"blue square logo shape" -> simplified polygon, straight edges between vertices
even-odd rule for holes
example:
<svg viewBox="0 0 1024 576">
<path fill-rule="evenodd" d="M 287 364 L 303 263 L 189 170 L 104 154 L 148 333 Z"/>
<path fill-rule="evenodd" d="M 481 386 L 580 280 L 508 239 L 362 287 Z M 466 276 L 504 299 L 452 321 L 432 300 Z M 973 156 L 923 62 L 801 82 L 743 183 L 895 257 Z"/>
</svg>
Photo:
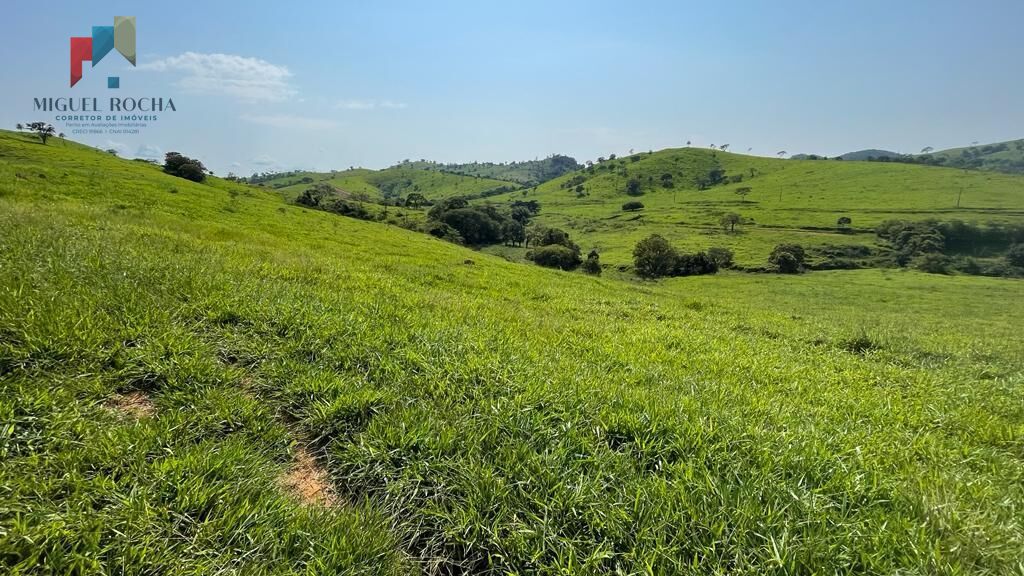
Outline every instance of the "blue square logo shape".
<svg viewBox="0 0 1024 576">
<path fill-rule="evenodd" d="M 108 89 L 119 89 L 119 77 L 112 76 L 107 78 Z"/>
</svg>

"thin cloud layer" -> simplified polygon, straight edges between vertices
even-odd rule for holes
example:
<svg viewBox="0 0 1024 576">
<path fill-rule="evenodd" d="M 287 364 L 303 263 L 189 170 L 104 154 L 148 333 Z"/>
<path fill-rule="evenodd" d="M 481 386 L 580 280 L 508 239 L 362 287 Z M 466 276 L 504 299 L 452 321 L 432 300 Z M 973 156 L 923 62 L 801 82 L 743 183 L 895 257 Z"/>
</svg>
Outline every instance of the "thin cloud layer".
<svg viewBox="0 0 1024 576">
<path fill-rule="evenodd" d="M 288 82 L 292 74 L 286 67 L 273 64 L 258 58 L 216 53 L 209 54 L 186 52 L 180 55 L 158 60 L 139 66 L 140 69 L 162 72 L 180 72 L 185 75 L 175 84 L 184 91 L 200 94 L 224 95 L 248 101 L 285 101 L 298 93 Z"/>
<path fill-rule="evenodd" d="M 391 100 L 372 100 L 351 99 L 347 100 L 339 100 L 334 106 L 339 109 L 350 110 L 363 110 L 386 109 L 403 109 L 407 108 L 407 104 L 402 102 L 398 102 Z"/>
</svg>

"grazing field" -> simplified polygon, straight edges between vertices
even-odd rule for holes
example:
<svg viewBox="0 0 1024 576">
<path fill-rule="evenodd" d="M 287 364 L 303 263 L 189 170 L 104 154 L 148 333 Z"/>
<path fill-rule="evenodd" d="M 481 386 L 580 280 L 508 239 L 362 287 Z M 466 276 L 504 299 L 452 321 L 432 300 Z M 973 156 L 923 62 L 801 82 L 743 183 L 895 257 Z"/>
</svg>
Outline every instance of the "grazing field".
<svg viewBox="0 0 1024 576">
<path fill-rule="evenodd" d="M 279 193 L 211 178 L 199 185 L 71 143 L 44 146 L 0 132 L 0 571 L 13 574 L 1015 574 L 1024 566 L 1024 357 L 1020 339 L 1024 281 L 869 269 L 790 276 L 730 273 L 649 283 L 627 282 L 517 264 L 385 224 L 353 220 L 288 204 Z M 768 182 L 788 183 L 783 193 L 813 198 L 826 183 L 808 170 L 867 170 L 877 166 L 759 160 L 749 210 L 759 221 L 789 223 L 790 205 L 757 195 Z M 939 176 L 877 206 L 853 215 L 857 227 L 918 206 L 937 211 L 951 201 Z M 965 207 L 1009 211 L 1022 208 L 1010 176 L 955 174 L 975 189 Z M 720 207 L 696 204 L 736 196 L 726 189 L 679 190 L 679 216 L 704 226 Z M 577 200 L 555 182 L 537 191 L 549 219 Z M 585 219 L 607 217 L 615 185 L 594 182 Z M 931 168 L 884 165 L 888 181 Z M 845 188 L 844 171 L 834 181 L 837 197 L 854 201 L 859 191 Z M 718 154 L 730 173 L 756 160 Z M 583 239 L 610 243 L 611 231 L 580 229 Z M 672 191 L 652 191 L 640 199 L 668 202 Z M 687 160 L 698 151 L 664 153 Z"/>
<path fill-rule="evenodd" d="M 874 226 L 888 219 L 962 221 L 980 223 L 1024 222 L 1024 176 L 891 163 L 770 159 L 687 147 L 607 161 L 590 171 L 578 171 L 540 185 L 535 191 L 515 192 L 477 202 L 519 199 L 536 200 L 542 205 L 538 222 L 568 230 L 584 251 L 598 249 L 603 262 L 618 265 L 630 263 L 632 249 L 639 240 L 651 234 L 661 234 L 684 250 L 703 250 L 716 245 L 734 250 L 738 264 L 750 266 L 764 265 L 774 245 L 789 242 L 810 246 L 828 244 L 876 244 Z M 699 190 L 698 180 L 714 168 L 722 170 L 725 178 L 742 177 L 742 182 L 728 182 Z M 729 232 L 718 222 L 725 213 L 737 213 L 746 221 Z M 626 194 L 627 181 L 639 180 L 641 196 Z M 629 201 L 640 201 L 644 207 L 637 211 L 624 211 L 622 205 Z M 836 222 L 843 215 L 853 220 L 849 228 L 840 230 Z M 671 187 L 663 185 L 663 176 L 670 175 Z M 744 197 L 735 192 L 744 187 L 750 190 Z"/>
</svg>

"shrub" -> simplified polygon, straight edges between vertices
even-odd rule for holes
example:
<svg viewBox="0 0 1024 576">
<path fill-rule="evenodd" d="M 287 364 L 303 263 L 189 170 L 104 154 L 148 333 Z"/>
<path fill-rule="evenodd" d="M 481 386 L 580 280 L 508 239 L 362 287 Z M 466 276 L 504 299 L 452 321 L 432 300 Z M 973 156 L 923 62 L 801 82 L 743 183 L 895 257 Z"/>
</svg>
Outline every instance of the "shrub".
<svg viewBox="0 0 1024 576">
<path fill-rule="evenodd" d="M 769 261 L 780 273 L 798 273 L 803 270 L 805 259 L 805 254 L 804 250 L 801 246 L 794 244 L 780 244 L 775 247 L 769 257 Z"/>
<path fill-rule="evenodd" d="M 638 201 L 630 201 L 622 204 L 622 211 L 635 211 L 640 210 L 644 208 L 644 204 Z"/>
<path fill-rule="evenodd" d="M 729 248 L 713 247 L 708 249 L 707 254 L 719 269 L 731 268 L 734 264 L 734 254 Z"/>
<path fill-rule="evenodd" d="M 580 265 L 581 261 L 579 252 L 568 247 L 558 244 L 554 244 L 539 247 L 528 254 L 528 258 L 532 260 L 539 265 L 552 268 L 558 268 L 564 270 L 572 270 Z"/>
<path fill-rule="evenodd" d="M 584 272 L 591 275 L 599 275 L 603 272 L 600 264 L 599 255 L 596 250 L 592 250 L 588 255 L 582 266 L 583 273 Z"/>
<path fill-rule="evenodd" d="M 1005 259 L 1010 265 L 1022 268 L 1024 268 L 1024 243 L 1019 243 L 1010 246 L 1005 255 Z"/>
<path fill-rule="evenodd" d="M 458 244 L 464 243 L 464 240 L 457 230 L 447 224 L 434 220 L 427 222 L 424 228 L 425 232 L 437 238 Z"/>
<path fill-rule="evenodd" d="M 627 182 L 625 191 L 627 195 L 632 196 L 639 196 L 644 194 L 641 188 L 641 183 L 639 179 L 635 178 L 630 178 Z"/>
<path fill-rule="evenodd" d="M 933 253 L 927 253 L 914 260 L 914 267 L 919 270 L 924 272 L 936 274 L 948 274 L 951 262 L 949 258 L 941 254 Z"/>
<path fill-rule="evenodd" d="M 678 253 L 664 237 L 654 234 L 638 242 L 633 251 L 634 261 L 634 267 L 638 275 L 649 278 L 656 278 L 670 275 L 674 272 L 678 258 Z"/>
<path fill-rule="evenodd" d="M 712 260 L 706 252 L 699 252 L 694 254 L 681 254 L 677 259 L 674 271 L 674 275 L 681 276 L 713 274 L 718 271 L 718 267 L 714 260 Z"/>
</svg>

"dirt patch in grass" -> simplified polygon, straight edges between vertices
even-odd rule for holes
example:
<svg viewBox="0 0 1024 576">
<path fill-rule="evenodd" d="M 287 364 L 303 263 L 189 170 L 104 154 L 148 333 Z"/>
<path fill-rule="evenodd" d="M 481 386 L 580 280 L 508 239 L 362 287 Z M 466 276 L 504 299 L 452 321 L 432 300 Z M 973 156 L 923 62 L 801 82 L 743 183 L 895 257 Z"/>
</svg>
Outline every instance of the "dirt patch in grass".
<svg viewBox="0 0 1024 576">
<path fill-rule="evenodd" d="M 300 447 L 295 450 L 294 459 L 290 468 L 281 478 L 281 484 L 286 490 L 306 505 L 333 506 L 338 503 L 338 499 L 331 486 L 328 474 L 305 447 Z"/>
<path fill-rule="evenodd" d="M 139 391 L 133 391 L 124 394 L 120 394 L 108 401 L 107 407 L 125 416 L 137 419 L 149 417 L 155 415 L 156 409 L 154 404 L 150 398 L 143 392 Z"/>
</svg>

